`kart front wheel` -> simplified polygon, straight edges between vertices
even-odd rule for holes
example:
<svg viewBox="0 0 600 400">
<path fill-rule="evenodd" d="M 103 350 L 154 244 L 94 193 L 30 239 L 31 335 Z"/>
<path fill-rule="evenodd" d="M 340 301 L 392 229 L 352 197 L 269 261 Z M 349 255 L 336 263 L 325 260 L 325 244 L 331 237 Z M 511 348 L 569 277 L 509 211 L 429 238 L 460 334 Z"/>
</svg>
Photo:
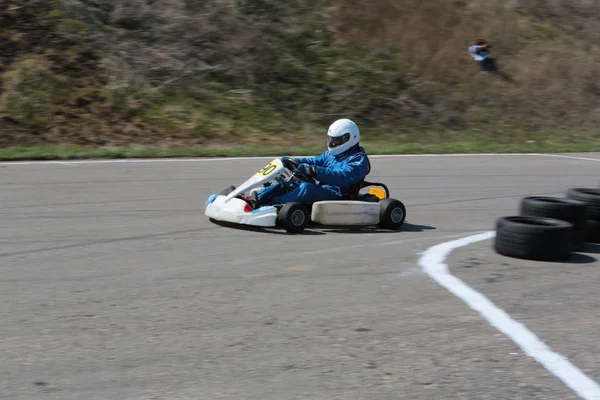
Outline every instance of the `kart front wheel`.
<svg viewBox="0 0 600 400">
<path fill-rule="evenodd" d="M 406 217 L 406 210 L 404 204 L 398 200 L 390 198 L 386 198 L 379 201 L 380 207 L 380 220 L 379 224 L 382 228 L 386 229 L 395 230 L 399 228 L 404 222 Z"/>
<path fill-rule="evenodd" d="M 228 195 L 236 189 L 235 186 L 231 185 L 229 187 L 225 189 L 220 192 L 220 195 L 226 196 Z"/>
<path fill-rule="evenodd" d="M 283 227 L 287 232 L 294 233 L 302 232 L 309 221 L 309 215 L 308 208 L 304 204 L 293 202 L 284 205 L 279 211 L 277 217 L 277 224 Z"/>
</svg>

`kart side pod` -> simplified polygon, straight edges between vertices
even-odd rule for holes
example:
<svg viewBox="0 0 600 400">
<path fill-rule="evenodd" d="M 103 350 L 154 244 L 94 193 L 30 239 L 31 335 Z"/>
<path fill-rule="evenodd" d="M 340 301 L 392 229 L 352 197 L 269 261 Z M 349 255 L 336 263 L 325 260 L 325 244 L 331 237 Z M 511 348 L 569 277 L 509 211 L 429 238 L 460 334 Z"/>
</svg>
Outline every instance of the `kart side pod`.
<svg viewBox="0 0 600 400">
<path fill-rule="evenodd" d="M 378 225 L 380 218 L 380 204 L 360 201 L 320 201 L 313 204 L 311 216 L 311 220 L 319 224 L 328 225 Z"/>
</svg>

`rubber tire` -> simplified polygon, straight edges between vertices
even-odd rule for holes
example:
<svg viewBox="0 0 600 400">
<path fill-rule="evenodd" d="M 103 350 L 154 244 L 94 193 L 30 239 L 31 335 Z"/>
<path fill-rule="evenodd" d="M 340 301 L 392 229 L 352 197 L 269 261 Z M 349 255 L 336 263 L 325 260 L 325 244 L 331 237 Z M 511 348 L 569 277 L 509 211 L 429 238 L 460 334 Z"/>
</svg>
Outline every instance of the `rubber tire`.
<svg viewBox="0 0 600 400">
<path fill-rule="evenodd" d="M 596 188 L 572 188 L 567 191 L 567 197 L 572 199 L 581 201 L 586 203 L 587 218 L 593 220 L 600 220 L 600 189 Z"/>
<path fill-rule="evenodd" d="M 585 244 L 586 230 L 586 204 L 580 201 L 571 199 L 540 196 L 531 196 L 522 198 L 521 202 L 520 211 L 520 216 L 534 216 L 551 218 L 573 223 L 572 245 L 571 250 L 582 250 Z"/>
<path fill-rule="evenodd" d="M 298 233 L 302 232 L 308 223 L 310 218 L 309 211 L 307 207 L 304 204 L 296 202 L 287 203 L 282 206 L 278 213 L 277 218 L 277 225 L 283 227 L 287 232 L 294 233 Z M 301 223 L 298 223 L 298 221 L 294 221 L 294 217 L 298 218 L 300 211 L 304 217 Z"/>
<path fill-rule="evenodd" d="M 385 229 L 396 230 L 401 227 L 404 222 L 406 218 L 406 209 L 403 203 L 398 200 L 390 198 L 386 198 L 379 201 L 380 207 L 380 217 L 379 226 Z M 400 220 L 394 221 L 392 213 L 398 209 L 402 209 L 402 216 Z"/>
<path fill-rule="evenodd" d="M 591 243 L 600 243 L 600 220 L 590 220 L 586 221 L 587 228 L 586 235 L 586 242 Z"/>
<path fill-rule="evenodd" d="M 496 223 L 496 234 L 494 242 L 494 249 L 498 254 L 516 258 L 543 261 L 554 261 L 565 260 L 570 257 L 573 225 L 565 221 L 549 218 L 529 216 L 508 216 L 499 218 Z"/>
<path fill-rule="evenodd" d="M 227 188 L 222 190 L 219 194 L 225 196 L 229 195 L 229 194 L 235 190 L 235 187 L 232 185 L 231 185 Z"/>
</svg>

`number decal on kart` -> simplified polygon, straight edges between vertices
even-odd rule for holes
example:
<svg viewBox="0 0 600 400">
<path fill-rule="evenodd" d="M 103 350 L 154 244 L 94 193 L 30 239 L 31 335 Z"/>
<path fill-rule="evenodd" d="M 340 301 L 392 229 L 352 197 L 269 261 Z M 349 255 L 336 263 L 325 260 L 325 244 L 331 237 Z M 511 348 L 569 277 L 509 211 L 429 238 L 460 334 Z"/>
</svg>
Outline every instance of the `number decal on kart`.
<svg viewBox="0 0 600 400">
<path fill-rule="evenodd" d="M 269 163 L 269 164 L 258 171 L 258 174 L 266 177 L 267 176 L 274 171 L 277 167 L 277 165 L 273 163 Z"/>
</svg>

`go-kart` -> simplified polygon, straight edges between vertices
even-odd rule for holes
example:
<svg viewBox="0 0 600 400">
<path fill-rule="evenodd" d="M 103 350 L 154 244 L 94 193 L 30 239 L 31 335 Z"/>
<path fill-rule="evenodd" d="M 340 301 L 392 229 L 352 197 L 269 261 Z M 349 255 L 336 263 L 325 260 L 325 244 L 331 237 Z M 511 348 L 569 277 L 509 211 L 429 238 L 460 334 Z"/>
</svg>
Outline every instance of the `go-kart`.
<svg viewBox="0 0 600 400">
<path fill-rule="evenodd" d="M 304 176 L 297 171 L 297 163 L 289 160 L 284 164 L 281 159 L 275 158 L 238 187 L 231 186 L 218 194 L 211 194 L 205 204 L 205 214 L 210 220 L 262 227 L 281 227 L 290 232 L 297 233 L 303 231 L 309 222 L 331 226 L 376 226 L 384 229 L 395 230 L 401 227 L 406 217 L 405 205 L 400 201 L 389 197 L 389 191 L 386 185 L 363 180 L 355 184 L 349 194 L 341 200 L 315 202 L 309 207 L 302 203 L 294 202 L 279 204 L 264 205 L 256 209 L 251 206 L 250 193 L 273 184 L 288 185 L 293 182 L 306 182 L 317 183 L 315 179 Z M 360 193 L 360 189 L 371 187 L 369 193 Z"/>
</svg>

